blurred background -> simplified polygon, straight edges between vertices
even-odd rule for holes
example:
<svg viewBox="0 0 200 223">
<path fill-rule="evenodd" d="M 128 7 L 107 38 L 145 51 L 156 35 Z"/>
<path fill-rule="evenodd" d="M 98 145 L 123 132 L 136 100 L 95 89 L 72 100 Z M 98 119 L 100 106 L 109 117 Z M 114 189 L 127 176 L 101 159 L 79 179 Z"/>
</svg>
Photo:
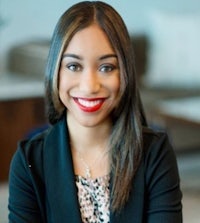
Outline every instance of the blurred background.
<svg viewBox="0 0 200 223">
<path fill-rule="evenodd" d="M 134 0 L 130 1 L 114 0 L 105 1 L 113 6 L 122 16 L 130 33 L 135 52 L 136 66 L 144 108 L 149 124 L 155 129 L 167 131 L 174 147 L 177 158 L 183 193 L 183 208 L 184 222 L 197 223 L 200 218 L 199 208 L 200 204 L 200 60 L 200 0 L 170 0 L 166 1 L 158 0 Z M 49 45 L 54 28 L 61 14 L 70 6 L 79 1 L 72 0 L 62 0 L 58 1 L 48 0 L 37 0 L 33 1 L 21 0 L 0 0 L 0 223 L 7 222 L 7 208 L 8 190 L 7 185 L 10 160 L 17 147 L 17 141 L 22 138 L 29 137 L 46 127 L 47 123 L 45 116 L 44 97 L 44 89 L 43 85 L 45 64 L 48 53 Z"/>
</svg>

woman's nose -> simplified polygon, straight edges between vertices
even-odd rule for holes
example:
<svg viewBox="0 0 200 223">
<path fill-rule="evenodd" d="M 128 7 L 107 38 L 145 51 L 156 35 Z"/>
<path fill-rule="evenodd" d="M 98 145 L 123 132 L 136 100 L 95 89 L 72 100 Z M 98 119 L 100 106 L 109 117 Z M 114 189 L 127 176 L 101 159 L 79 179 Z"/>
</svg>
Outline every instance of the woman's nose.
<svg viewBox="0 0 200 223">
<path fill-rule="evenodd" d="M 99 90 L 101 85 L 100 82 L 97 72 L 90 70 L 85 71 L 82 75 L 81 78 L 79 85 L 80 89 L 80 90 L 86 93 L 97 93 Z"/>
</svg>

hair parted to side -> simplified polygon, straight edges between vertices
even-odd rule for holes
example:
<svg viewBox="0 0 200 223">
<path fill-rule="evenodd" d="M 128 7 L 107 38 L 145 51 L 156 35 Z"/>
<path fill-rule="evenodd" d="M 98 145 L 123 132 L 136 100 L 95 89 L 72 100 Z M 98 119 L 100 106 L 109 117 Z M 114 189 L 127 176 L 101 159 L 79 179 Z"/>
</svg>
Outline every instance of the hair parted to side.
<svg viewBox="0 0 200 223">
<path fill-rule="evenodd" d="M 51 124 L 55 124 L 63 115 L 66 109 L 60 100 L 58 92 L 59 69 L 63 53 L 73 36 L 79 31 L 94 23 L 98 24 L 100 28 L 104 31 L 117 55 L 120 69 L 120 90 L 121 96 L 118 107 L 112 112 L 113 126 L 113 130 L 110 138 L 112 183 L 111 194 L 111 207 L 113 211 L 120 211 L 126 203 L 129 197 L 136 172 L 140 163 L 142 155 L 142 124 L 141 118 L 143 114 L 141 110 L 136 77 L 134 55 L 130 38 L 126 27 L 120 15 L 109 4 L 99 1 L 83 1 L 72 6 L 61 16 L 55 28 L 53 35 L 46 67 L 46 94 L 48 118 Z"/>
</svg>

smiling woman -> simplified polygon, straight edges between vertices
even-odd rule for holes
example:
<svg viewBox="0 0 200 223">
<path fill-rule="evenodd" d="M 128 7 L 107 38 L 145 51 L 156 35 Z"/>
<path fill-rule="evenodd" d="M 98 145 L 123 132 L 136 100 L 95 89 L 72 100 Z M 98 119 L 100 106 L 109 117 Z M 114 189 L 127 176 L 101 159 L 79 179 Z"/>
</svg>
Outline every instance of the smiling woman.
<svg viewBox="0 0 200 223">
<path fill-rule="evenodd" d="M 11 163 L 9 187 L 9 218 L 10 222 L 49 223 L 65 222 L 69 219 L 70 223 L 90 223 L 94 222 L 153 223 L 157 222 L 168 223 L 182 223 L 182 214 L 181 195 L 176 159 L 166 133 L 156 132 L 148 127 L 144 115 L 138 89 L 132 45 L 127 29 L 120 15 L 108 4 L 98 1 L 83 1 L 69 8 L 60 18 L 54 31 L 47 63 L 46 76 L 46 93 L 48 117 L 51 124 L 48 130 L 43 132 L 31 139 L 20 142 L 19 147 Z"/>
<path fill-rule="evenodd" d="M 63 104 L 67 109 L 67 114 L 68 122 L 75 126 L 74 122 L 77 122 L 81 125 L 86 125 L 83 123 L 89 123 L 90 127 L 94 126 L 98 124 L 102 124 L 105 119 L 110 123 L 108 118 L 110 113 L 116 106 L 119 100 L 120 78 L 117 57 L 110 44 L 106 35 L 98 25 L 94 24 L 80 31 L 75 34 L 64 52 L 59 75 L 59 96 Z M 98 45 L 100 41 L 102 45 Z M 73 120 L 69 120 L 70 117 Z"/>
</svg>

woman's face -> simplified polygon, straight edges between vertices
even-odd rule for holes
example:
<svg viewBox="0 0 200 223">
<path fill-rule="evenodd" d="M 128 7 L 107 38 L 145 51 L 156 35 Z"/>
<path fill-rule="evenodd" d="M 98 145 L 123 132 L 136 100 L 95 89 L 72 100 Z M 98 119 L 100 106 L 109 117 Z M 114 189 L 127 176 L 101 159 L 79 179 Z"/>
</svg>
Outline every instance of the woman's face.
<svg viewBox="0 0 200 223">
<path fill-rule="evenodd" d="M 67 109 L 67 113 L 68 119 L 73 122 L 77 122 L 84 126 L 90 127 L 111 121 L 110 115 L 113 109 L 117 106 L 119 99 L 120 77 L 118 59 L 107 38 L 106 34 L 100 29 L 98 25 L 94 24 L 76 33 L 73 37 L 63 54 L 59 74 L 59 96 L 62 102 Z"/>
</svg>

